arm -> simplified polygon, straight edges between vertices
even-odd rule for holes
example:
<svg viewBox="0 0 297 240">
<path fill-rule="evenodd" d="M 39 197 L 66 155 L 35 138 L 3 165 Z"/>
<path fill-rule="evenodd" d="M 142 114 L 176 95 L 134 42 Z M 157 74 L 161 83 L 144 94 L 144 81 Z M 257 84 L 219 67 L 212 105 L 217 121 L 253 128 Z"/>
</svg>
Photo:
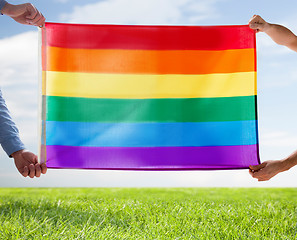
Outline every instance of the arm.
<svg viewBox="0 0 297 240">
<path fill-rule="evenodd" d="M 264 20 L 259 16 L 258 15 L 254 15 L 249 22 L 249 24 L 250 28 L 255 30 L 258 32 L 264 32 L 269 36 L 270 36 L 272 40 L 276 42 L 277 44 L 286 46 L 292 50 L 297 52 L 297 36 L 293 33 L 287 28 L 283 26 L 269 23 Z"/>
<path fill-rule="evenodd" d="M 18 130 L 15 125 L 11 118 L 0 90 L 0 142 L 4 150 L 8 155 L 13 157 L 17 168 L 20 173 L 25 177 L 29 176 L 29 177 L 33 178 L 34 176 L 39 177 L 41 173 L 46 174 L 47 168 L 44 163 L 40 165 L 36 155 L 24 149 L 25 148 L 19 137 Z M 39 26 L 43 26 L 45 19 L 41 13 L 30 3 L 15 5 L 10 4 L 3 0 L 0 0 L 0 13 L 9 16 L 19 23 L 24 24 Z"/>
<path fill-rule="evenodd" d="M 274 40 L 278 44 L 283 45 L 297 52 L 297 36 L 293 34 L 290 30 L 283 26 L 269 23 L 264 20 L 258 15 L 254 15 L 249 22 L 250 28 L 255 30 L 258 32 L 264 32 Z M 279 173 L 288 170 L 297 164 L 297 151 L 287 158 L 282 160 L 270 161 L 266 161 L 261 164 L 255 166 L 251 166 L 249 171 L 252 177 L 256 178 L 260 181 L 266 181 L 270 179 Z"/>
<path fill-rule="evenodd" d="M 266 161 L 259 165 L 254 166 L 250 166 L 250 170 L 249 171 L 252 177 L 257 178 L 259 182 L 260 181 L 265 181 L 270 179 L 274 176 L 281 172 L 286 171 L 293 167 L 297 165 L 297 151 L 296 151 L 288 157 L 282 160 L 270 161 Z"/>
<path fill-rule="evenodd" d="M 2 2 L 2 10 L 0 7 L 1 14 L 7 15 L 8 16 L 12 18 L 17 22 L 22 24 L 38 26 L 43 26 L 45 19 L 43 15 L 30 3 L 15 5 L 8 3 L 5 1 L 0 0 L 0 5 Z"/>
</svg>

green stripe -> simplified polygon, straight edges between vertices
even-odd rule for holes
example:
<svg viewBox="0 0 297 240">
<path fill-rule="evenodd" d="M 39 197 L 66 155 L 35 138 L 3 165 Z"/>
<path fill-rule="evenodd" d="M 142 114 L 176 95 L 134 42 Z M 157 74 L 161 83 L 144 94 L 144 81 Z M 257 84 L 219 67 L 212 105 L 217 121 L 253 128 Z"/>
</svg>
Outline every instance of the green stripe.
<svg viewBox="0 0 297 240">
<path fill-rule="evenodd" d="M 231 121 L 256 120 L 256 115 L 255 104 L 256 96 L 231 97 L 215 98 L 205 98 L 151 99 L 99 99 L 47 96 L 47 121 L 63 121 L 86 122 L 200 122 Z"/>
</svg>

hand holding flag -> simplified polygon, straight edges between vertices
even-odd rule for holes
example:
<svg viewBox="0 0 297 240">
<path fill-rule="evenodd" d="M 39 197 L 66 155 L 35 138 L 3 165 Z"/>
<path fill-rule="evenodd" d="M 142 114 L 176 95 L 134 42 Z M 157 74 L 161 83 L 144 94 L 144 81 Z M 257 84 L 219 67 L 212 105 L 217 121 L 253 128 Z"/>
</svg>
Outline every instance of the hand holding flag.
<svg viewBox="0 0 297 240">
<path fill-rule="evenodd" d="M 8 3 L 6 3 L 1 12 L 1 13 L 10 17 L 16 21 L 17 22 L 22 24 L 38 26 L 43 26 L 45 21 L 45 17 L 37 10 L 35 6 L 30 3 L 21 4 L 17 5 L 13 5 Z"/>
<path fill-rule="evenodd" d="M 19 172 L 25 177 L 29 176 L 30 178 L 39 177 L 40 177 L 41 173 L 44 174 L 47 172 L 47 168 L 45 163 L 41 164 L 41 166 L 38 162 L 38 159 L 36 155 L 28 151 L 24 150 L 21 150 L 11 154 L 15 161 L 15 164 Z"/>
</svg>

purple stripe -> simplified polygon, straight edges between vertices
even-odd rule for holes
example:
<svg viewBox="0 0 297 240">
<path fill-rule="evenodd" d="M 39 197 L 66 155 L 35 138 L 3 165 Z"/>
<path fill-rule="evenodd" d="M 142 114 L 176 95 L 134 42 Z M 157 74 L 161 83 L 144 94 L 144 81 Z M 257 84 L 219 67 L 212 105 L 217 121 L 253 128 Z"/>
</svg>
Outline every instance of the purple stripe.
<svg viewBox="0 0 297 240">
<path fill-rule="evenodd" d="M 195 170 L 199 169 L 203 170 L 218 169 L 235 169 L 248 168 L 249 165 L 255 165 L 260 164 L 258 150 L 258 145 L 226 146 L 194 147 L 117 147 L 84 147 L 62 146 L 53 146 L 51 145 L 46 147 L 47 155 L 47 168 L 69 168 L 92 169 L 136 170 Z"/>
</svg>

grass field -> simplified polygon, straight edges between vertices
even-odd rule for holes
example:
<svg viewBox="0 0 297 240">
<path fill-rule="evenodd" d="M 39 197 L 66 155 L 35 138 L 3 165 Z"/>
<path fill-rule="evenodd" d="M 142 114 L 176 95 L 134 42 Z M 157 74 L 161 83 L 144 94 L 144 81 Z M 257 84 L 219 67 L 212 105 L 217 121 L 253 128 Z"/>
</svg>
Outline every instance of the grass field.
<svg viewBox="0 0 297 240">
<path fill-rule="evenodd" d="M 270 239 L 297 239 L 297 188 L 260 189 L 238 188 L 202 188 L 150 189 L 110 188 L 106 189 L 98 188 L 19 189 L 3 188 L 0 191 L 0 212 L 1 216 L 0 239 Z"/>
</svg>

